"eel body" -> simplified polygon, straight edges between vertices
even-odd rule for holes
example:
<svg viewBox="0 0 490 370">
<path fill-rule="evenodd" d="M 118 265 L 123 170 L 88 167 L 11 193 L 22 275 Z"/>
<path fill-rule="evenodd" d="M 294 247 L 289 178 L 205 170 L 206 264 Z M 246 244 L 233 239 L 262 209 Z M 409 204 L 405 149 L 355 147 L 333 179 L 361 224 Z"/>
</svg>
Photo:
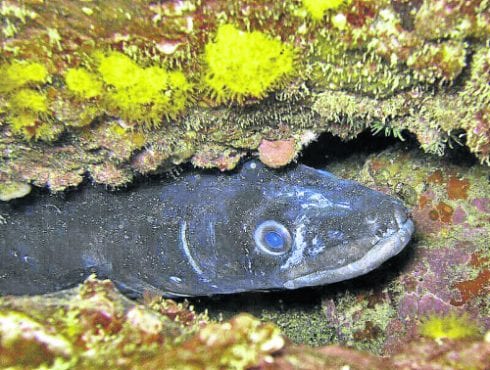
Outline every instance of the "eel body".
<svg viewBox="0 0 490 370">
<path fill-rule="evenodd" d="M 327 172 L 299 165 L 279 171 L 266 168 L 258 161 L 252 160 L 244 163 L 238 171 L 231 173 L 211 173 L 192 171 L 172 180 L 168 179 L 141 185 L 131 190 L 110 192 L 95 186 L 88 186 L 63 196 L 46 194 L 0 204 L 0 291 L 2 295 L 42 294 L 71 287 L 81 282 L 91 273 L 112 279 L 123 292 L 139 294 L 146 290 L 156 291 L 166 296 L 198 296 L 284 288 L 288 289 L 332 283 L 365 274 L 402 250 L 409 241 L 414 228 L 406 209 L 400 201 L 352 181 L 340 179 Z"/>
</svg>

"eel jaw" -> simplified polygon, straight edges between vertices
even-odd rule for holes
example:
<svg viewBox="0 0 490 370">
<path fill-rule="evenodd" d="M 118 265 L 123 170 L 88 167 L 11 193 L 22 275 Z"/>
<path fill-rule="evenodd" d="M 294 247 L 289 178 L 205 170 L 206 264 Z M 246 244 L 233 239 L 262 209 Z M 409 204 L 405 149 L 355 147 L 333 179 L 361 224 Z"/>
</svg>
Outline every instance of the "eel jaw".
<svg viewBox="0 0 490 370">
<path fill-rule="evenodd" d="M 384 262 L 399 253 L 408 243 L 414 230 L 413 220 L 407 219 L 396 232 L 379 241 L 360 259 L 349 264 L 333 270 L 317 271 L 313 273 L 292 279 L 283 284 L 286 289 L 296 289 L 302 287 L 328 284 L 350 279 L 367 273 L 377 268 Z"/>
</svg>

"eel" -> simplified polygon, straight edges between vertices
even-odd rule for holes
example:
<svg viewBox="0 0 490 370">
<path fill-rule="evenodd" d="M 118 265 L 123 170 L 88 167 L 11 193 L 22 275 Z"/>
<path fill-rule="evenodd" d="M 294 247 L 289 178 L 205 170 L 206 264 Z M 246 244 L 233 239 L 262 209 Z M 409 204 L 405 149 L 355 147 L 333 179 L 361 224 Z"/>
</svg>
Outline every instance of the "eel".
<svg viewBox="0 0 490 370">
<path fill-rule="evenodd" d="M 192 170 L 175 179 L 149 181 L 132 189 L 109 192 L 103 188 L 90 184 L 62 196 L 46 192 L 35 196 L 0 203 L 0 213 L 4 221 L 0 223 L 0 295 L 30 295 L 47 293 L 75 286 L 94 272 L 99 277 L 110 278 L 123 293 L 139 296 L 145 291 L 152 291 L 167 297 L 201 296 L 263 290 L 289 289 L 333 283 L 366 274 L 402 250 L 410 240 L 415 226 L 401 201 L 352 181 L 341 179 L 328 172 L 299 164 L 280 170 L 269 169 L 256 160 L 248 160 L 235 172 L 221 173 Z"/>
</svg>

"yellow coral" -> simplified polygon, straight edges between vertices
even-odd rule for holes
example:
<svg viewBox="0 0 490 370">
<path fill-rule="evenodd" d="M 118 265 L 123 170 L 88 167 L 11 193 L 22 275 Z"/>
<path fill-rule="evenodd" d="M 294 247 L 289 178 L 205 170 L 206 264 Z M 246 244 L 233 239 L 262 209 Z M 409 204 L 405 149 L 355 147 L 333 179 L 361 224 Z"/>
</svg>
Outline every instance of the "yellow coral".
<svg viewBox="0 0 490 370">
<path fill-rule="evenodd" d="M 36 140 L 40 139 L 41 140 L 50 141 L 56 138 L 62 131 L 62 126 L 55 126 L 46 119 L 41 119 L 37 114 L 27 111 L 25 112 L 20 112 L 9 117 L 10 125 L 12 132 L 19 134 L 30 140 L 34 139 Z"/>
<path fill-rule="evenodd" d="M 48 82 L 49 76 L 47 68 L 43 64 L 33 61 L 15 60 L 0 66 L 0 73 L 2 76 L 2 83 L 0 83 L 0 94 L 4 94 L 4 105 L 0 109 L 2 113 L 6 114 L 6 120 L 10 125 L 12 132 L 23 135 L 27 139 L 39 139 L 50 140 L 56 137 L 61 131 L 59 127 L 54 129 L 49 118 L 49 114 L 48 99 L 46 95 L 35 88 L 44 83 Z"/>
<path fill-rule="evenodd" d="M 448 339 L 462 339 L 480 336 L 480 330 L 477 325 L 465 316 L 459 316 L 453 313 L 445 316 L 432 315 L 422 322 L 419 329 L 421 334 L 426 337 L 438 340 L 447 338 Z"/>
<path fill-rule="evenodd" d="M 253 97 L 258 98 L 262 97 L 288 75 L 293 72 L 293 52 L 292 48 L 278 40 L 273 39 L 261 32 L 243 32 L 232 25 L 228 24 L 219 27 L 214 41 L 207 44 L 205 48 L 205 60 L 208 67 L 205 77 L 205 83 L 211 90 L 218 101 L 232 99 L 240 101 L 247 97 Z"/>
<path fill-rule="evenodd" d="M 83 68 L 72 68 L 67 70 L 65 77 L 66 84 L 69 90 L 78 96 L 84 98 L 89 99 L 98 96 L 102 93 L 102 83 L 95 75 L 91 73 L 87 70 Z"/>
<path fill-rule="evenodd" d="M 335 9 L 339 8 L 342 4 L 351 2 L 348 0 L 302 0 L 303 5 L 307 10 L 312 18 L 315 20 L 321 20 L 327 10 Z"/>
<path fill-rule="evenodd" d="M 37 91 L 30 89 L 21 89 L 12 96 L 9 101 L 10 109 L 16 111 L 22 110 L 29 111 L 37 113 L 44 113 L 48 111 L 47 99 L 45 95 Z"/>
<path fill-rule="evenodd" d="M 9 117 L 10 126 L 13 132 L 17 134 L 20 134 L 24 136 L 28 139 L 32 138 L 33 130 L 31 129 L 35 126 L 38 121 L 38 116 L 30 112 L 20 112 L 16 114 Z"/>
<path fill-rule="evenodd" d="M 101 78 L 105 83 L 107 91 L 104 95 L 104 103 L 109 113 L 113 113 L 127 120 L 152 126 L 156 126 L 160 124 L 162 117 L 174 117 L 184 109 L 187 101 L 187 95 L 191 86 L 181 71 L 170 72 L 159 66 L 151 66 L 144 69 L 124 54 L 118 52 L 114 52 L 106 56 L 102 57 L 98 68 Z"/>
<path fill-rule="evenodd" d="M 136 63 L 127 56 L 118 52 L 111 52 L 108 56 L 102 57 L 98 70 L 100 73 L 104 82 L 109 85 L 113 85 L 117 88 L 124 88 L 133 85 L 135 80 L 139 79 L 138 73 L 142 70 Z"/>
<path fill-rule="evenodd" d="M 8 107 L 10 114 L 8 119 L 13 132 L 22 134 L 29 139 L 35 136 L 34 130 L 30 129 L 39 123 L 39 115 L 47 112 L 48 110 L 47 99 L 45 95 L 37 91 L 29 89 L 22 89 L 13 94 L 8 103 Z"/>
<path fill-rule="evenodd" d="M 0 73 L 2 76 L 2 82 L 0 85 L 0 93 L 8 93 L 29 83 L 43 83 L 47 81 L 48 76 L 48 72 L 45 66 L 37 62 L 21 61 L 14 61 L 10 64 L 5 64 L 0 67 Z"/>
<path fill-rule="evenodd" d="M 8 114 L 7 119 L 13 132 L 23 136 L 27 139 L 34 139 L 51 140 L 57 137 L 61 131 L 61 127 L 54 127 L 48 113 L 48 100 L 45 94 L 32 89 L 21 89 L 12 94 L 8 102 Z"/>
</svg>

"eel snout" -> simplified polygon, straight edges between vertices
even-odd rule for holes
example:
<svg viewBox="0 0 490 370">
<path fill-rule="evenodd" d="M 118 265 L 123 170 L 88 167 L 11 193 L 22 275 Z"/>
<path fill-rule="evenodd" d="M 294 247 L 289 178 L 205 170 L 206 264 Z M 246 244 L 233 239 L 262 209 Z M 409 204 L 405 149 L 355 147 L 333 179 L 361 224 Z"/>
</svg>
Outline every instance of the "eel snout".
<svg viewBox="0 0 490 370">
<path fill-rule="evenodd" d="M 377 268 L 384 262 L 401 252 L 409 242 L 414 231 L 414 226 L 413 222 L 410 218 L 409 212 L 403 204 L 396 200 L 391 200 L 391 204 L 381 203 L 377 212 L 364 218 L 365 222 L 364 232 L 364 236 L 350 243 L 357 248 L 366 248 L 366 244 L 371 244 L 368 250 L 358 259 L 345 265 L 335 268 L 330 268 L 313 272 L 302 276 L 296 277 L 285 282 L 284 287 L 288 289 L 295 289 L 300 287 L 329 284 L 345 280 L 363 275 Z"/>
</svg>

